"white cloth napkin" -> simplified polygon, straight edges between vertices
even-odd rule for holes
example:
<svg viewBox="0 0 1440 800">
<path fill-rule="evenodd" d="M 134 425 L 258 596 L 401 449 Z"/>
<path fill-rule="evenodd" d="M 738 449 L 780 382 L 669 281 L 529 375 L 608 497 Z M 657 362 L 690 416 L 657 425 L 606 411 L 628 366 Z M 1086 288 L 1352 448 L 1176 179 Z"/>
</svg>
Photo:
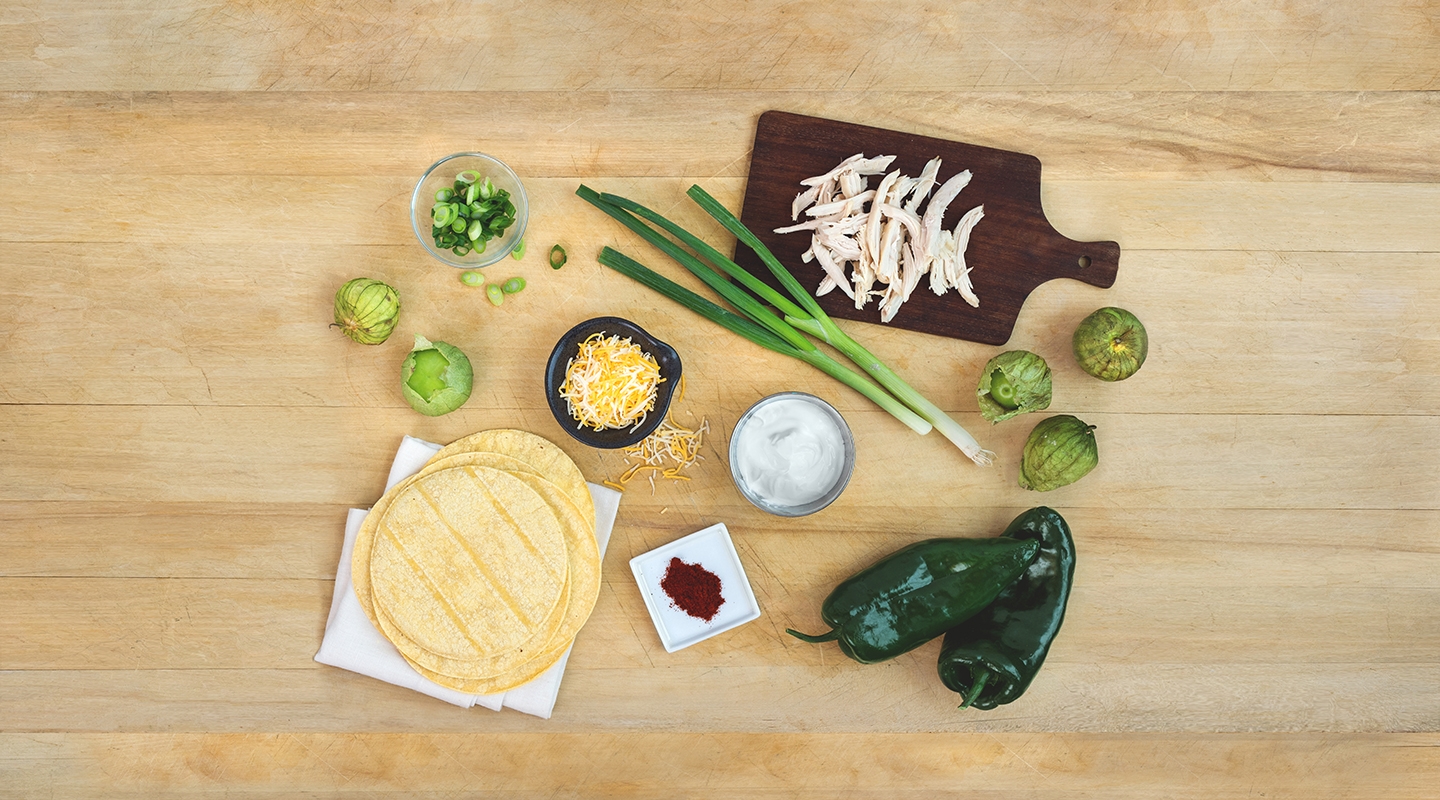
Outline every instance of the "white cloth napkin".
<svg viewBox="0 0 1440 800">
<path fill-rule="evenodd" d="M 317 662 L 345 669 L 410 689 L 465 708 L 478 705 L 497 711 L 504 707 L 548 719 L 551 715 L 570 650 L 553 666 L 531 682 L 506 692 L 489 695 L 470 695 L 440 686 L 417 673 L 369 620 L 354 593 L 350 572 L 350 561 L 355 537 L 368 511 L 350 508 L 327 626 L 320 649 L 314 658 Z M 407 436 L 401 443 L 387 481 L 387 489 L 418 471 L 442 446 Z M 621 496 L 616 490 L 589 483 L 596 511 L 595 530 L 602 559 L 607 547 Z"/>
</svg>

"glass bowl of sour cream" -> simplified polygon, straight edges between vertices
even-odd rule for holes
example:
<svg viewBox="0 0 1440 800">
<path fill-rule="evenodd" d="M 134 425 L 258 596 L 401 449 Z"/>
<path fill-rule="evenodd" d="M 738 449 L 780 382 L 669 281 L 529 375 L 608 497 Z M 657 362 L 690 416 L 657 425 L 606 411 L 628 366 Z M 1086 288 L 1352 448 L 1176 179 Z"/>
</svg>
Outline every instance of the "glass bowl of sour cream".
<svg viewBox="0 0 1440 800">
<path fill-rule="evenodd" d="M 729 455 L 731 475 L 740 493 L 758 508 L 778 516 L 796 517 L 815 513 L 830 505 L 845 489 L 853 472 L 855 453 L 853 437 L 847 424 L 837 410 L 820 398 L 802 392 L 785 392 L 766 397 L 749 408 L 736 424 L 730 440 Z"/>
</svg>

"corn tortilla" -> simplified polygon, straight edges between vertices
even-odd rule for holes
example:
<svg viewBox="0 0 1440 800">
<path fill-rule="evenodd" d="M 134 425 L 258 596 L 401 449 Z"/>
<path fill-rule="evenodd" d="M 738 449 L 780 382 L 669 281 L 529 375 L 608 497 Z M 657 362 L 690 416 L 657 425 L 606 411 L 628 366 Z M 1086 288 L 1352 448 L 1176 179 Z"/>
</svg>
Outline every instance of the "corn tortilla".
<svg viewBox="0 0 1440 800">
<path fill-rule="evenodd" d="M 538 435 L 517 429 L 490 429 L 464 437 L 443 448 L 431 459 L 431 463 L 462 453 L 473 452 L 490 452 L 513 458 L 534 468 L 535 472 L 558 486 L 571 498 L 587 520 L 594 520 L 594 506 L 585 478 L 573 460 L 557 445 Z"/>
<path fill-rule="evenodd" d="M 377 527 L 369 558 L 373 604 L 383 606 L 392 624 L 418 646 L 440 656 L 461 659 L 481 659 L 525 644 L 550 617 L 568 578 L 567 544 L 556 513 L 536 491 L 508 473 L 484 467 L 460 467 L 421 475 L 394 499 Z"/>
<path fill-rule="evenodd" d="M 521 664 L 502 673 L 484 676 L 466 672 L 464 665 L 432 661 L 419 663 L 422 659 L 407 659 L 418 672 L 435 682 L 456 690 L 479 694 L 489 694 L 507 690 L 528 682 L 552 666 L 569 647 L 593 610 L 599 594 L 601 569 L 597 542 L 592 531 L 585 524 L 580 512 L 560 488 L 534 475 L 519 473 L 513 476 L 524 482 L 552 504 L 561 519 L 569 552 L 569 599 L 564 619 L 543 650 Z"/>
<path fill-rule="evenodd" d="M 427 678 L 458 690 L 484 694 L 504 691 L 532 680 L 561 659 L 592 610 L 599 591 L 600 564 L 594 529 L 594 507 L 587 483 L 574 462 L 557 446 L 542 437 L 520 430 L 500 429 L 469 435 L 441 449 L 417 474 L 399 482 L 376 503 L 362 525 L 352 551 L 352 576 L 357 598 L 372 623 L 395 644 L 410 665 Z M 390 617 L 384 606 L 376 606 L 371 579 L 371 564 L 377 532 L 394 502 L 425 475 L 464 466 L 482 467 L 503 472 L 526 483 L 546 500 L 560 521 L 566 545 L 566 578 L 562 595 L 545 620 L 522 643 L 493 654 L 472 658 L 454 658 L 433 652 L 407 636 Z"/>
</svg>

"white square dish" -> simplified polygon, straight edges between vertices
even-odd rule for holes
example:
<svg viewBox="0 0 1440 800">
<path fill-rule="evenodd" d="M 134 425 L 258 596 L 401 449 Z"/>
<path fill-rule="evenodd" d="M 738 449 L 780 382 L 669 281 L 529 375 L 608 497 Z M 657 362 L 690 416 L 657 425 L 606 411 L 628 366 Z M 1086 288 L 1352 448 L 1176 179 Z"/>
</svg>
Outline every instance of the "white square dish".
<svg viewBox="0 0 1440 800">
<path fill-rule="evenodd" d="M 720 522 L 631 559 L 630 565 L 660 639 L 667 652 L 674 652 L 758 618 L 761 612 L 726 526 Z M 684 563 L 701 565 L 720 579 L 723 602 L 712 619 L 707 621 L 684 612 L 670 599 L 661 585 L 672 558 L 678 558 Z"/>
</svg>

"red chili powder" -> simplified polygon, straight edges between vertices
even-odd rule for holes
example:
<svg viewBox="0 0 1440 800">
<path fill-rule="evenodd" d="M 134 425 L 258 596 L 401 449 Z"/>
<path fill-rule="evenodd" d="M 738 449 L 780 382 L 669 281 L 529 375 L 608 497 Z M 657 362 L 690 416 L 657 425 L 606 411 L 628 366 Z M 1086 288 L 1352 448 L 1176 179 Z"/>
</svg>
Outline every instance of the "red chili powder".
<svg viewBox="0 0 1440 800">
<path fill-rule="evenodd" d="M 700 565 L 682 562 L 678 557 L 672 557 L 660 585 L 674 605 L 689 615 L 710 622 L 725 602 L 721 592 L 722 584 L 720 578 Z"/>
</svg>

